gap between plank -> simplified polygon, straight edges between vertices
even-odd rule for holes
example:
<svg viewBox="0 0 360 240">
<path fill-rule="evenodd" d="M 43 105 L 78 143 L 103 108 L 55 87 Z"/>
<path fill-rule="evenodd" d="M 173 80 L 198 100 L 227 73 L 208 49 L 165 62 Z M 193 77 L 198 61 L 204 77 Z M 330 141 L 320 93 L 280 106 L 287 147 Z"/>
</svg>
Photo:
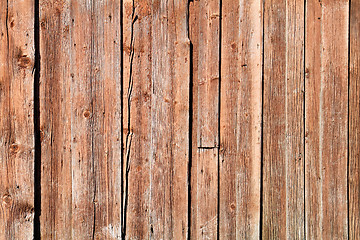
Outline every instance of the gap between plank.
<svg viewBox="0 0 360 240">
<path fill-rule="evenodd" d="M 348 102 L 348 111 L 347 132 L 347 215 L 348 239 L 350 238 L 350 182 L 349 184 L 350 176 L 350 73 L 351 53 L 351 24 L 351 0 L 349 0 L 348 19 Z"/>
<path fill-rule="evenodd" d="M 190 32 L 189 28 L 190 22 L 190 2 L 192 2 L 192 0 L 188 0 L 187 11 L 187 23 L 188 39 L 190 40 L 189 59 L 190 57 L 189 64 L 189 98 L 189 136 L 188 134 L 189 140 L 189 152 L 188 173 L 188 227 L 188 232 L 187 239 L 189 240 L 191 237 L 191 219 L 192 215 L 191 206 L 192 202 L 191 201 L 191 183 L 192 177 L 191 179 L 192 163 L 192 156 L 193 152 L 192 150 L 192 146 L 193 140 L 192 142 L 193 133 L 192 135 L 193 127 L 193 46 L 192 42 L 190 38 Z"/>
<path fill-rule="evenodd" d="M 33 116 L 34 134 L 34 179 L 34 223 L 33 236 L 35 240 L 41 239 L 40 219 L 41 211 L 41 150 L 40 117 L 40 98 L 39 94 L 40 76 L 40 39 L 39 16 L 40 13 L 39 8 L 39 0 L 34 0 L 34 37 L 35 57 L 35 61 L 33 70 L 34 80 L 34 88 L 33 92 L 34 104 Z"/>
<path fill-rule="evenodd" d="M 220 171 L 220 157 L 221 137 L 221 133 L 220 135 L 221 128 L 220 124 L 221 108 L 221 77 L 222 79 L 221 72 L 221 55 L 222 47 L 221 49 L 222 43 L 222 0 L 219 0 L 219 52 L 219 63 L 218 67 L 219 67 L 218 73 L 219 71 L 218 96 L 218 138 L 217 155 L 218 167 L 217 171 L 218 175 L 217 189 L 218 187 L 217 206 L 217 240 L 221 239 L 220 238 L 220 180 L 221 176 Z"/>
<path fill-rule="evenodd" d="M 261 154 L 261 158 L 260 169 L 261 167 L 260 174 L 260 221 L 259 226 L 260 224 L 259 231 L 259 239 L 262 239 L 263 219 L 263 156 L 264 135 L 263 137 L 264 130 L 263 132 L 264 123 L 263 125 L 264 119 L 263 113 L 264 111 L 264 54 L 265 50 L 264 41 L 264 31 L 265 7 L 264 9 L 265 4 L 265 0 L 263 0 L 262 5 L 262 57 L 261 55 L 262 59 L 262 76 L 261 85 L 262 85 L 261 89 L 262 93 L 261 106 L 261 151 L 260 149 Z"/>
</svg>

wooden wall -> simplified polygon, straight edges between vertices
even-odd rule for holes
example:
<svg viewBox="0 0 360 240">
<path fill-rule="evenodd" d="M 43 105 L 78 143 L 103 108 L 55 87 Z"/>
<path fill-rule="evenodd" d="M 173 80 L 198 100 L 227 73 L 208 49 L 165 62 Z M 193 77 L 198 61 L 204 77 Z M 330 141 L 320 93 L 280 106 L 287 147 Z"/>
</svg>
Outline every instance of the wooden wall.
<svg viewBox="0 0 360 240">
<path fill-rule="evenodd" d="M 360 239 L 360 0 L 62 0 L 0 0 L 0 239 L 166 239 Z"/>
</svg>

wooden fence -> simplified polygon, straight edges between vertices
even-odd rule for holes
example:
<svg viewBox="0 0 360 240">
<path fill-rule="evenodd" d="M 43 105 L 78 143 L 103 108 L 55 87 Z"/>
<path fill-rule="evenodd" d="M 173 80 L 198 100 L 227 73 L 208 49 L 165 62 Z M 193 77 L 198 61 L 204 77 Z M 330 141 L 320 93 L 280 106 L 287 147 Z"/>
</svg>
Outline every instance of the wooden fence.
<svg viewBox="0 0 360 240">
<path fill-rule="evenodd" d="M 360 239 L 360 0 L 167 0 L 0 0 L 0 239 L 256 239 Z"/>
</svg>

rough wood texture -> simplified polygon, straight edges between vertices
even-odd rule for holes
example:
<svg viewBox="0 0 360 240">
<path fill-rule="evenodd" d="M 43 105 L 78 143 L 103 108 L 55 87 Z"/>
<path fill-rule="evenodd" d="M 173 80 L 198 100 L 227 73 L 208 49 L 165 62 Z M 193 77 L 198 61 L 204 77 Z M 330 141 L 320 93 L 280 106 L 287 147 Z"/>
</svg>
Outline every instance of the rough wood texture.
<svg viewBox="0 0 360 240">
<path fill-rule="evenodd" d="M 350 66 L 349 85 L 350 89 L 349 104 L 349 167 L 348 173 L 349 195 L 349 239 L 360 239 L 360 38 L 360 1 L 358 0 L 351 1 L 350 16 L 350 40 L 349 38 L 350 49 L 349 62 Z"/>
<path fill-rule="evenodd" d="M 188 176 L 189 144 L 189 97 L 190 75 L 190 42 L 188 36 L 188 0 L 182 0 L 170 2 L 163 0 L 161 1 L 153 1 L 152 8 L 152 76 L 151 148 L 149 153 L 151 158 L 150 167 L 151 171 L 150 186 L 150 237 L 156 239 L 185 239 L 188 235 Z"/>
<path fill-rule="evenodd" d="M 306 96 L 306 156 L 306 183 L 305 187 L 306 193 L 306 238 L 323 239 L 346 239 L 348 235 L 347 179 L 347 155 L 348 99 L 348 40 L 349 2 L 345 0 L 337 1 L 333 0 L 313 1 L 307 1 L 306 18 Z"/>
<path fill-rule="evenodd" d="M 126 230 L 126 239 L 186 239 L 188 235 L 188 173 L 189 151 L 189 116 L 190 62 L 190 43 L 188 37 L 188 6 L 186 0 L 172 2 L 164 1 L 124 1 L 124 120 L 125 192 L 124 202 Z"/>
<path fill-rule="evenodd" d="M 304 4 L 304 0 L 288 1 L 271 0 L 265 2 L 264 9 L 264 102 L 263 117 L 264 121 L 263 169 L 263 237 L 267 239 L 304 239 L 304 226 L 305 222 L 304 211 Z"/>
<path fill-rule="evenodd" d="M 360 67 L 360 0 L 87 0 L 0 0 L 0 240 L 19 239 L 80 239 L 359 239 L 360 233 Z"/>
<path fill-rule="evenodd" d="M 41 175 L 41 236 L 46 239 L 112 239 L 120 237 L 121 205 L 121 174 L 121 122 L 120 35 L 120 1 L 58 1 L 42 0 L 40 4 L 40 44 L 41 48 L 40 119 L 42 140 L 41 145 L 42 168 Z"/>
<path fill-rule="evenodd" d="M 125 188 L 124 205 L 124 223 L 126 223 L 126 239 L 148 239 L 150 232 L 149 218 L 150 168 L 150 163 L 151 157 L 148 152 L 151 147 L 151 119 L 152 87 L 152 60 L 151 50 L 152 44 L 151 21 L 152 23 L 151 1 L 136 1 L 128 0 L 124 1 L 123 12 L 123 39 L 124 43 L 123 48 L 124 60 L 123 103 L 124 115 L 123 120 L 124 124 L 123 139 L 125 148 L 124 153 L 125 158 L 124 175 Z"/>
<path fill-rule="evenodd" d="M 218 211 L 218 142 L 219 137 L 218 133 L 219 121 L 219 73 L 220 43 L 219 39 L 220 35 L 220 0 L 208 0 L 206 1 L 195 1 L 190 4 L 190 32 L 193 46 L 192 51 L 193 55 L 193 70 L 192 75 L 193 89 L 193 131 L 192 140 L 193 144 L 192 155 L 192 186 L 191 190 L 192 200 L 192 212 L 191 239 L 217 239 Z"/>
<path fill-rule="evenodd" d="M 11 1 L 1 0 L 0 7 L 0 124 L 0 239 L 32 239 L 33 235 L 34 201 L 34 184 L 33 177 L 34 169 L 33 102 L 33 85 L 34 77 L 32 73 L 35 60 L 34 51 L 34 28 L 33 24 L 34 14 L 34 2 L 30 0 L 28 1 Z"/>
<path fill-rule="evenodd" d="M 220 200 L 219 239 L 254 239 L 259 238 L 260 228 L 260 190 L 261 168 L 261 134 L 262 78 L 262 57 L 261 52 L 262 42 L 262 1 L 258 0 L 248 1 L 239 0 L 235 1 L 229 0 L 222 0 L 221 75 L 220 140 Z"/>
</svg>

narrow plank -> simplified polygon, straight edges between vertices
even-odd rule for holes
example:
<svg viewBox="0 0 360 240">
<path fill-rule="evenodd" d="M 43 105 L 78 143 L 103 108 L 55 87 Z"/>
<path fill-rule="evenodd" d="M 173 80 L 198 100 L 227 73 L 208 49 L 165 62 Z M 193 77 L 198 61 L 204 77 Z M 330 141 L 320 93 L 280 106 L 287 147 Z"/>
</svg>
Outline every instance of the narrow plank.
<svg viewBox="0 0 360 240">
<path fill-rule="evenodd" d="M 35 60 L 34 52 L 34 1 L 17 1 L 19 0 L 10 1 L 2 0 L 0 3 L 0 73 L 0 195 L 1 199 L 0 204 L 0 239 L 33 239 L 34 199 L 34 138 L 33 134 L 34 128 L 33 121 L 33 91 L 34 77 L 32 73 Z"/>
<path fill-rule="evenodd" d="M 261 168 L 261 133 L 262 79 L 262 1 L 258 0 L 247 1 L 241 0 L 222 0 L 222 8 L 221 59 L 221 75 L 220 140 L 220 194 L 219 239 L 256 239 L 260 237 L 260 190 Z"/>
<path fill-rule="evenodd" d="M 93 76 L 91 77 L 92 85 L 92 111 L 91 116 L 93 123 L 93 154 L 95 186 L 94 207 L 94 216 L 93 239 L 121 239 L 121 163 L 121 116 L 122 118 L 121 103 L 121 45 L 121 0 L 109 0 L 99 1 L 93 0 L 93 21 L 92 25 L 93 31 L 92 39 L 93 43 L 92 56 L 92 66 Z M 81 22 L 77 26 L 82 27 Z M 77 235 L 73 235 L 75 240 Z M 79 14 L 83 13 L 79 10 Z"/>
<path fill-rule="evenodd" d="M 150 234 L 149 219 L 150 168 L 151 128 L 152 92 L 152 54 L 152 38 L 151 25 L 152 21 L 151 10 L 151 1 L 126 0 L 123 6 L 123 39 L 124 71 L 123 113 L 124 111 L 123 123 L 124 129 L 123 134 L 125 163 L 124 170 L 125 193 L 126 195 L 124 201 L 126 213 L 126 229 L 124 229 L 126 234 L 126 239 L 148 239 Z"/>
<path fill-rule="evenodd" d="M 195 1 L 190 3 L 190 24 L 189 22 L 192 45 L 193 63 L 192 75 L 193 91 L 193 128 L 192 173 L 192 182 L 191 195 L 194 196 L 192 202 L 192 210 L 191 238 L 196 239 L 217 239 L 218 209 L 218 142 L 219 136 L 218 132 L 219 120 L 219 52 L 220 44 L 219 40 L 220 34 L 220 1 L 216 0 L 208 0 L 206 1 Z"/>
<path fill-rule="evenodd" d="M 40 108 L 41 112 L 40 123 L 42 137 L 41 148 L 42 165 L 41 180 L 41 236 L 45 239 L 91 239 L 113 239 L 120 238 L 121 202 L 121 119 L 120 46 L 120 1 L 67 1 L 41 0 L 40 5 L 40 40 L 41 52 Z"/>
<path fill-rule="evenodd" d="M 151 130 L 150 169 L 151 174 L 150 181 L 150 238 L 157 239 L 184 239 L 188 237 L 188 179 L 189 147 L 189 121 L 190 47 L 190 42 L 188 36 L 188 0 L 174 1 L 154 0 L 151 7 L 152 13 L 152 86 L 151 119 L 152 123 Z"/>
<path fill-rule="evenodd" d="M 360 19 L 359 15 L 360 9 L 360 1 L 356 0 L 351 2 L 350 15 L 350 37 L 349 42 L 350 46 L 350 57 L 349 62 L 350 66 L 349 84 L 350 88 L 349 105 L 349 174 L 349 225 L 349 239 L 358 239 L 360 236 L 360 166 L 359 154 L 360 150 L 360 105 L 359 106 L 360 98 L 360 42 L 359 38 L 360 34 Z"/>
<path fill-rule="evenodd" d="M 304 239 L 305 218 L 304 213 L 304 130 L 304 16 L 305 0 L 287 1 L 272 0 L 264 3 L 264 73 L 263 146 L 263 235 L 264 239 Z"/>
<path fill-rule="evenodd" d="M 348 96 L 348 34 L 349 12 L 349 2 L 345 0 L 336 1 L 332 0 L 312 0 L 307 2 L 306 15 L 306 71 L 306 97 L 305 101 L 306 115 L 306 141 L 305 146 L 306 156 L 306 164 L 305 168 L 306 176 L 306 237 L 317 239 L 348 239 L 347 179 L 347 156 Z"/>
</svg>

